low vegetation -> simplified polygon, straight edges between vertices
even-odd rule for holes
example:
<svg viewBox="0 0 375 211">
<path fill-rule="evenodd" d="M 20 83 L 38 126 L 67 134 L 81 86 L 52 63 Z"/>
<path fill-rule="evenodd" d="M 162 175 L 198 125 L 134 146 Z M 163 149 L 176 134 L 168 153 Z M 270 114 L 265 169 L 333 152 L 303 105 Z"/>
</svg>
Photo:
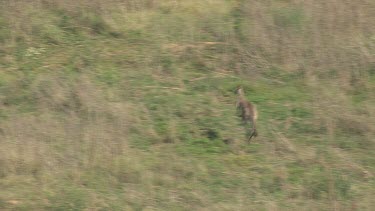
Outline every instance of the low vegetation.
<svg viewBox="0 0 375 211">
<path fill-rule="evenodd" d="M 328 0 L 308 0 L 303 2 L 284 0 L 259 1 L 229 0 L 126 0 L 118 1 L 78 0 L 43 0 L 37 1 L 3 0 L 0 8 L 0 210 L 371 210 L 375 205 L 375 40 L 375 2 L 370 0 L 354 0 L 347 2 Z M 236 113 L 235 104 L 237 97 L 234 91 L 239 84 L 244 88 L 247 99 L 256 104 L 259 115 L 257 124 L 258 136 L 248 145 L 246 131 Z"/>
</svg>

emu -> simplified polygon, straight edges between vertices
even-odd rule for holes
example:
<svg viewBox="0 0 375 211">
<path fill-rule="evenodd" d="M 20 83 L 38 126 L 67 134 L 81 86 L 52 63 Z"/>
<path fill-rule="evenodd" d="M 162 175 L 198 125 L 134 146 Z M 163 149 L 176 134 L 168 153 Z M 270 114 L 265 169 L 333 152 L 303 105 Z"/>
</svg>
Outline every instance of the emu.
<svg viewBox="0 0 375 211">
<path fill-rule="evenodd" d="M 236 91 L 238 95 L 238 99 L 236 105 L 237 111 L 239 111 L 243 121 L 245 125 L 251 122 L 252 127 L 250 137 L 249 135 L 248 142 L 250 142 L 252 137 L 256 137 L 258 134 L 256 128 L 256 121 L 258 116 L 256 106 L 250 102 L 246 100 L 243 88 L 240 86 L 238 87 L 237 87 Z"/>
</svg>

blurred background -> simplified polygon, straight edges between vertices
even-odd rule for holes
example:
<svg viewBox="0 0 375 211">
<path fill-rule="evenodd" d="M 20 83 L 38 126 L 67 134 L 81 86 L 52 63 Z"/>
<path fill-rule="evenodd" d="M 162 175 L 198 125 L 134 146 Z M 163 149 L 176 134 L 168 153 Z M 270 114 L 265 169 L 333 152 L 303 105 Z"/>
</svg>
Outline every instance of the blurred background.
<svg viewBox="0 0 375 211">
<path fill-rule="evenodd" d="M 105 0 L 0 0 L 0 210 L 373 210 L 375 200 L 375 0 Z M 259 112 L 258 127 L 259 136 L 248 145 L 246 131 L 236 113 L 235 104 L 237 97 L 233 90 L 239 85 L 243 86 L 248 100 L 256 104 Z"/>
</svg>

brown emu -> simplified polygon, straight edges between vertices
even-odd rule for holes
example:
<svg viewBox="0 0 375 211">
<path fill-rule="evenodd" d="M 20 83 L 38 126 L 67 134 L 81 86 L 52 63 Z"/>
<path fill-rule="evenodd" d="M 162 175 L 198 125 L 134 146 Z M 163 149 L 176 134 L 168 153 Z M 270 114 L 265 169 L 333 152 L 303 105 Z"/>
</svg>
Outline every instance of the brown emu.
<svg viewBox="0 0 375 211">
<path fill-rule="evenodd" d="M 241 86 L 239 86 L 236 91 L 238 95 L 238 100 L 236 104 L 236 108 L 240 111 L 240 116 L 241 116 L 244 123 L 245 124 L 250 123 L 251 121 L 252 128 L 251 133 L 248 139 L 249 143 L 253 135 L 255 138 L 258 134 L 256 129 L 257 111 L 256 106 L 250 102 L 246 100 L 243 89 Z"/>
</svg>

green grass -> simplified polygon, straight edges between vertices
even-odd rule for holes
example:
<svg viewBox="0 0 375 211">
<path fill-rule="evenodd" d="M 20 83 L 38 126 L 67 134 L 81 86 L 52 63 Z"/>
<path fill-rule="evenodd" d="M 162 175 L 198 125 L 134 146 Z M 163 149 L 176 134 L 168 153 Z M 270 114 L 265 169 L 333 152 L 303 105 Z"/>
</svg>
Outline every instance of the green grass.
<svg viewBox="0 0 375 211">
<path fill-rule="evenodd" d="M 375 47 L 366 34 L 374 31 L 370 17 L 355 29 L 356 39 L 346 29 L 345 23 L 357 24 L 349 12 L 348 19 L 339 23 L 330 22 L 335 11 L 322 1 L 316 2 L 324 8 L 324 15 L 310 5 L 296 5 L 290 1 L 255 2 L 237 1 L 163 1 L 126 1 L 122 4 L 111 1 L 105 4 L 81 1 L 49 1 L 32 4 L 22 0 L 0 7 L 0 145 L 0 209 L 9 210 L 250 210 L 371 210 L 375 203 L 373 197 L 375 191 L 374 128 L 374 72 L 369 54 Z M 234 91 L 239 84 L 243 86 L 247 98 L 257 105 L 259 113 L 258 128 L 259 136 L 248 143 L 246 129 L 236 114 L 235 103 L 237 99 Z M 367 17 L 375 16 L 358 2 L 358 10 Z"/>
</svg>

